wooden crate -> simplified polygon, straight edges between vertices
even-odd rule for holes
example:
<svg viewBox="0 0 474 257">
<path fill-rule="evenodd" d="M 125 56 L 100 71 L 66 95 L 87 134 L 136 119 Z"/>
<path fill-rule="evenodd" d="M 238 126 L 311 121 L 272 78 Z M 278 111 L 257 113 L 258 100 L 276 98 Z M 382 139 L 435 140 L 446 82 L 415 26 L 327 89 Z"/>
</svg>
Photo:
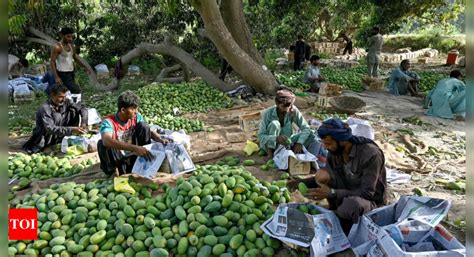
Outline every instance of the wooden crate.
<svg viewBox="0 0 474 257">
<path fill-rule="evenodd" d="M 419 58 L 418 59 L 418 63 L 424 63 L 424 64 L 428 63 L 428 57 L 421 57 Z"/>
<path fill-rule="evenodd" d="M 289 159 L 289 166 L 288 164 L 289 170 L 289 174 L 293 176 L 294 175 L 305 175 L 310 174 L 311 166 L 311 162 L 307 162 L 299 161 L 294 158 L 290 156 Z"/>
<path fill-rule="evenodd" d="M 325 108 L 330 107 L 329 100 L 331 97 L 319 95 L 318 98 L 317 102 L 317 106 Z"/>
<path fill-rule="evenodd" d="M 259 129 L 260 121 L 261 111 L 257 112 L 251 113 L 248 114 L 242 115 L 239 116 L 239 125 L 241 130 L 246 132 L 258 130 Z"/>
<path fill-rule="evenodd" d="M 288 62 L 294 61 L 294 53 L 293 52 L 290 52 L 287 54 Z"/>
<path fill-rule="evenodd" d="M 383 80 L 376 79 L 378 80 L 375 80 L 369 84 L 369 90 L 380 90 L 384 89 L 385 81 Z"/>
<path fill-rule="evenodd" d="M 319 94 L 321 96 L 338 96 L 342 94 L 342 86 L 336 84 L 326 83 L 321 83 Z"/>
</svg>

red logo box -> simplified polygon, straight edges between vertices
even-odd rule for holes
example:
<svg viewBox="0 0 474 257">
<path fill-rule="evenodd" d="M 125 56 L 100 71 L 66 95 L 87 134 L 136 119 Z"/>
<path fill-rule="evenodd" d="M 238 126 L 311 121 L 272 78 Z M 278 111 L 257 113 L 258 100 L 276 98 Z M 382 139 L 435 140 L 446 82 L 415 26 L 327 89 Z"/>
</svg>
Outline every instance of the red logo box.
<svg viewBox="0 0 474 257">
<path fill-rule="evenodd" d="M 38 225 L 38 212 L 36 208 L 23 208 L 19 209 L 9 209 L 8 217 L 9 227 L 9 240 L 36 240 L 38 236 L 38 231 L 37 233 Z"/>
</svg>

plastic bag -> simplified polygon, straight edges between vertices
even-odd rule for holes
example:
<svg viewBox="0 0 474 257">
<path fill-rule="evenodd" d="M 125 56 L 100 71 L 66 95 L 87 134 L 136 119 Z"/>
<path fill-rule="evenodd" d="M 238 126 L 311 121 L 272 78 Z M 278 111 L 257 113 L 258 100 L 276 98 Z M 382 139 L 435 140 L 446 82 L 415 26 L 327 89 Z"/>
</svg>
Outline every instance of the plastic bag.
<svg viewBox="0 0 474 257">
<path fill-rule="evenodd" d="M 83 153 L 88 151 L 89 140 L 86 138 L 79 136 L 65 136 L 62 141 L 61 144 L 61 152 L 70 155 L 79 155 Z"/>
<path fill-rule="evenodd" d="M 126 193 L 135 194 L 136 191 L 128 184 L 128 177 L 115 177 L 114 180 L 114 190 L 118 192 L 122 192 Z"/>
<path fill-rule="evenodd" d="M 98 112 L 95 108 L 88 108 L 88 120 L 87 124 L 90 125 L 92 125 L 97 124 L 101 122 L 101 118 L 99 113 Z"/>
<path fill-rule="evenodd" d="M 29 88 L 28 84 L 26 83 L 21 83 L 23 84 L 18 84 L 14 86 L 13 91 L 14 89 L 13 94 L 14 98 L 18 98 L 29 97 L 33 95 L 33 93 Z"/>
<path fill-rule="evenodd" d="M 71 100 L 73 103 L 77 103 L 81 102 L 81 94 L 71 94 L 70 90 L 69 92 L 68 90 L 66 93 L 66 98 Z"/>
<path fill-rule="evenodd" d="M 140 75 L 140 68 L 138 66 L 134 65 L 129 65 L 128 69 L 128 73 L 131 75 Z"/>
<path fill-rule="evenodd" d="M 109 73 L 109 69 L 108 69 L 107 65 L 103 64 L 99 64 L 94 67 L 96 71 L 97 75 L 97 76 L 99 79 L 104 78 L 108 78 L 110 77 Z"/>
<path fill-rule="evenodd" d="M 75 145 L 67 147 L 66 154 L 66 155 L 71 156 L 75 156 L 83 154 L 85 152 L 81 149 L 79 149 L 77 145 Z"/>
<path fill-rule="evenodd" d="M 244 152 L 249 156 L 251 155 L 259 150 L 259 146 L 255 143 L 249 140 L 248 141 L 247 139 L 246 144 L 244 148 Z"/>
<path fill-rule="evenodd" d="M 109 71 L 107 65 L 103 64 L 99 64 L 95 66 L 95 69 L 97 73 L 107 73 L 108 75 Z"/>
</svg>

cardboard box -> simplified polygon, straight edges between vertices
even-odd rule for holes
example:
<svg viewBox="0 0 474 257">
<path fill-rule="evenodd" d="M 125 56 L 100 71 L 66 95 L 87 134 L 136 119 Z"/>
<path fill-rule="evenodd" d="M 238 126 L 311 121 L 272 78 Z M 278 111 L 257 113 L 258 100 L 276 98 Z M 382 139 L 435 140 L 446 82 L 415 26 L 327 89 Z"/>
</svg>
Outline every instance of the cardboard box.
<svg viewBox="0 0 474 257">
<path fill-rule="evenodd" d="M 311 162 L 307 162 L 299 161 L 294 158 L 290 156 L 289 159 L 289 163 L 288 168 L 290 175 L 303 175 L 310 174 L 311 166 Z"/>
<path fill-rule="evenodd" d="M 258 130 L 260 123 L 260 121 L 261 111 L 257 112 L 251 113 L 248 114 L 242 115 L 239 116 L 239 125 L 241 130 L 246 132 Z"/>
</svg>

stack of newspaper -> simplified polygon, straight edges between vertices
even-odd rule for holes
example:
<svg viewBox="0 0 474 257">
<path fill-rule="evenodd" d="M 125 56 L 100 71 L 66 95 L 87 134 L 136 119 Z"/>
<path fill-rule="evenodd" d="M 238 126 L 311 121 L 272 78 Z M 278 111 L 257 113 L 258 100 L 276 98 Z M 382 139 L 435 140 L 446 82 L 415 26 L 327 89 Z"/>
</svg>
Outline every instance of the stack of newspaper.
<svg viewBox="0 0 474 257">
<path fill-rule="evenodd" d="M 333 212 L 313 204 L 307 203 L 290 203 L 288 204 L 280 204 L 272 217 L 263 223 L 261 228 L 267 235 L 285 242 L 303 247 L 310 247 L 311 256 L 324 256 L 344 250 L 350 247 L 350 244 L 340 225 L 338 218 Z M 304 213 L 298 207 L 304 204 L 310 213 Z"/>
</svg>

